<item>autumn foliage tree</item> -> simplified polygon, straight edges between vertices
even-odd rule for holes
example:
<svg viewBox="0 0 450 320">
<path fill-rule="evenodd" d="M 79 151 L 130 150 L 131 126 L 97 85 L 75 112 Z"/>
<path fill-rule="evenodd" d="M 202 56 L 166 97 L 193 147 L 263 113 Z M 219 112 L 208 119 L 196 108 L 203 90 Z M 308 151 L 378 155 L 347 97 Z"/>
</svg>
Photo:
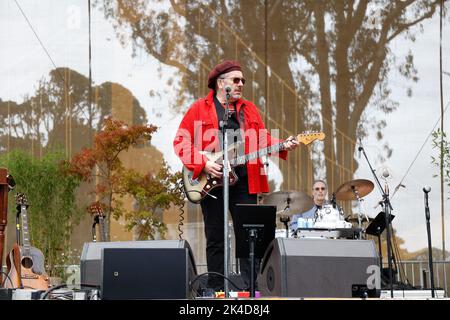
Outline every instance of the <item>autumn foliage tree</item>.
<svg viewBox="0 0 450 320">
<path fill-rule="evenodd" d="M 162 238 L 165 238 L 167 227 L 162 221 L 162 214 L 163 210 L 169 209 L 171 205 L 175 205 L 179 206 L 183 204 L 184 200 L 183 192 L 179 186 L 178 182 L 181 177 L 181 173 L 171 174 L 167 166 L 164 162 L 163 165 L 157 173 L 153 173 L 141 174 L 133 170 L 128 170 L 123 177 L 121 185 L 123 188 L 123 195 L 127 194 L 132 195 L 135 201 L 135 205 L 132 211 L 122 211 L 127 222 L 125 226 L 130 232 L 133 228 L 136 232 L 138 240 L 155 239 L 157 231 Z"/>
<path fill-rule="evenodd" d="M 169 186 L 170 182 L 176 180 L 176 176 L 169 173 L 167 166 L 164 162 L 159 174 L 154 175 L 150 173 L 143 175 L 129 168 L 125 168 L 119 156 L 131 147 L 140 146 L 150 141 L 153 133 L 158 129 L 152 125 L 137 125 L 129 126 L 122 121 L 107 118 L 105 122 L 103 129 L 95 135 L 93 147 L 83 149 L 73 157 L 69 164 L 69 173 L 79 177 L 84 181 L 94 182 L 95 186 L 94 192 L 105 210 L 106 241 L 110 241 L 110 222 L 111 216 L 117 219 L 124 216 L 126 220 L 138 221 L 134 216 L 144 216 L 143 210 L 147 209 L 146 217 L 150 217 L 157 209 L 168 207 L 173 199 L 168 195 L 165 201 L 157 201 L 165 195 L 171 193 Z M 133 196 L 138 204 L 137 210 L 126 211 L 123 206 L 123 198 L 128 195 Z M 154 200 L 146 200 L 147 206 L 143 204 L 144 196 Z M 137 224 L 130 222 L 130 229 Z M 158 225 L 155 221 L 152 225 Z"/>
</svg>

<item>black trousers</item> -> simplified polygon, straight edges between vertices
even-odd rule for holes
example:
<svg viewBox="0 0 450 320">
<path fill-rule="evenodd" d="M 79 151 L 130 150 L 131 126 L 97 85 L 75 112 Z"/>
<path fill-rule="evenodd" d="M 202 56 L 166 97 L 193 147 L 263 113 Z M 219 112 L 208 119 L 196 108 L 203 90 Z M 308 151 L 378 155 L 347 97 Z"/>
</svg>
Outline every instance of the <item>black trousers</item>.
<svg viewBox="0 0 450 320">
<path fill-rule="evenodd" d="M 204 220 L 206 241 L 206 252 L 208 272 L 217 272 L 224 275 L 224 216 L 223 193 L 223 187 L 218 187 L 211 192 L 217 199 L 207 196 L 202 200 L 201 205 Z M 249 194 L 247 176 L 239 179 L 237 183 L 229 188 L 229 207 L 231 215 L 233 221 L 235 221 L 236 209 L 236 204 L 257 204 L 257 194 Z M 250 259 L 239 259 L 240 273 L 246 290 L 250 288 L 250 275 L 251 269 Z M 208 287 L 218 291 L 224 289 L 224 278 L 218 276 L 208 275 Z M 260 259 L 255 259 L 255 289 L 256 287 L 256 276 L 259 270 Z M 233 289 L 230 283 L 228 288 Z"/>
</svg>

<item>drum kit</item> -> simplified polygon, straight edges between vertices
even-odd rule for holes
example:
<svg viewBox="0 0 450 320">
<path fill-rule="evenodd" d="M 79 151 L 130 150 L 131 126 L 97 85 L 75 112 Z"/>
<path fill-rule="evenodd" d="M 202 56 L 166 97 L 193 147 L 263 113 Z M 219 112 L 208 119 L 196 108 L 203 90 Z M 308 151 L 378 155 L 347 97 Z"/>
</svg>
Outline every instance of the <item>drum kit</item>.
<svg viewBox="0 0 450 320">
<path fill-rule="evenodd" d="M 282 191 L 274 192 L 263 197 L 261 202 L 264 204 L 277 206 L 277 216 L 284 227 L 276 230 L 276 237 L 294 238 L 305 237 L 311 237 L 332 238 L 347 237 L 354 234 L 361 240 L 363 231 L 363 223 L 371 222 L 373 219 L 367 217 L 362 208 L 362 198 L 369 194 L 374 189 L 374 185 L 371 181 L 363 179 L 355 179 L 342 184 L 333 192 L 331 201 L 325 202 L 321 207 L 317 209 L 314 219 L 304 219 L 300 216 L 314 207 L 314 201 L 312 197 L 303 192 L 291 191 Z M 345 217 L 342 207 L 338 205 L 336 201 L 358 201 L 358 211 L 357 215 L 353 215 Z M 297 230 L 292 233 L 289 232 L 289 223 L 294 215 L 298 218 Z"/>
</svg>

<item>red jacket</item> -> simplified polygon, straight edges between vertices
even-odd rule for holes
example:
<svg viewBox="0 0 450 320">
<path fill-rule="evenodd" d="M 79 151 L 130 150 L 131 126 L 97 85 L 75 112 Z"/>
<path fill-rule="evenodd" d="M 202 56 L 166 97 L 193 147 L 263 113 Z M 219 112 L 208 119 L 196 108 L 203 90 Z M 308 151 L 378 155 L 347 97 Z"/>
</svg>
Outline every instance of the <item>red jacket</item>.
<svg viewBox="0 0 450 320">
<path fill-rule="evenodd" d="M 219 150 L 218 141 L 219 132 L 217 114 L 213 98 L 214 91 L 212 90 L 205 98 L 197 100 L 188 110 L 181 122 L 175 138 L 173 142 L 175 153 L 189 170 L 193 171 L 193 178 L 196 179 L 205 166 L 207 160 L 206 156 L 200 154 L 199 151 L 215 151 Z M 247 100 L 240 99 L 236 102 L 237 114 L 244 113 L 244 125 L 240 124 L 240 128 L 245 130 L 245 153 L 247 154 L 281 141 L 271 137 L 266 130 L 263 122 L 255 105 Z M 269 192 L 267 177 L 264 173 L 263 165 L 259 158 L 253 161 L 247 162 L 248 185 L 250 194 L 265 192 Z M 278 153 L 279 157 L 285 160 L 287 156 L 287 151 L 282 151 Z"/>
</svg>

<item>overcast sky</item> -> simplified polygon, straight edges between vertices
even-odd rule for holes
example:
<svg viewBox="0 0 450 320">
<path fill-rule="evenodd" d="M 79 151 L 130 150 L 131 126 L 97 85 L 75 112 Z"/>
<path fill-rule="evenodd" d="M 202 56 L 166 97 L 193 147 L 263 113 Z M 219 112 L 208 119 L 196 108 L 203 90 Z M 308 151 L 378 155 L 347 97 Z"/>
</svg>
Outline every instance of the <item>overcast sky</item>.
<svg viewBox="0 0 450 320">
<path fill-rule="evenodd" d="M 416 43 L 406 42 L 400 38 L 390 46 L 394 52 L 400 54 L 412 50 L 420 81 L 412 86 L 413 97 L 407 97 L 405 80 L 392 75 L 389 81 L 393 99 L 399 102 L 399 109 L 387 117 L 387 127 L 384 131 L 384 139 L 381 143 L 376 141 L 373 134 L 363 141 L 367 156 L 378 173 L 386 167 L 392 175 L 387 181 L 391 193 L 400 182 L 440 115 L 439 84 L 439 20 L 437 14 L 434 19 L 425 21 L 423 34 L 418 33 Z M 166 82 L 177 70 L 162 63 L 140 50 L 133 59 L 131 46 L 121 47 L 111 25 L 97 9 L 92 11 L 92 73 L 95 85 L 108 81 L 118 82 L 130 90 L 146 111 L 150 122 L 160 126 L 152 141 L 165 157 L 172 169 L 179 170 L 182 166 L 173 153 L 170 142 L 182 116 L 168 111 L 170 102 L 176 93 Z M 40 45 L 13 0 L 1 0 L 0 5 L 0 42 L 2 46 L 0 53 L 0 98 L 22 102 L 24 94 L 33 94 L 38 81 L 55 67 Z M 77 0 L 67 1 L 18 1 L 57 67 L 68 67 L 88 77 L 88 26 L 86 1 Z M 431 149 L 431 138 L 418 157 L 411 170 L 403 182 L 406 188 L 401 188 L 392 200 L 395 217 L 393 224 L 401 238 L 406 241 L 404 247 L 411 251 L 426 247 L 427 243 L 422 186 L 431 185 L 430 201 L 433 246 L 442 247 L 439 179 L 431 177 L 439 171 L 431 165 L 431 154 L 437 155 L 437 151 Z M 374 206 L 382 197 L 376 186 L 372 193 L 365 198 L 364 211 L 373 218 L 381 209 Z M 449 25 L 445 24 L 443 45 L 444 70 L 450 71 L 449 50 Z M 365 159 L 361 155 L 359 168 L 354 179 L 368 179 L 375 182 Z M 377 157 L 385 140 L 394 151 L 391 158 L 384 163 L 377 162 Z M 444 76 L 444 104 L 449 103 L 450 76 Z M 446 226 L 450 223 L 450 203 L 446 200 Z M 447 110 L 445 124 L 447 133 L 450 125 L 450 114 Z M 163 93 L 161 97 L 150 97 L 149 90 Z M 446 228 L 446 246 L 449 250 L 450 229 Z M 368 112 L 377 117 L 377 111 L 369 106 Z M 446 197 L 450 196 L 446 188 Z"/>
</svg>

